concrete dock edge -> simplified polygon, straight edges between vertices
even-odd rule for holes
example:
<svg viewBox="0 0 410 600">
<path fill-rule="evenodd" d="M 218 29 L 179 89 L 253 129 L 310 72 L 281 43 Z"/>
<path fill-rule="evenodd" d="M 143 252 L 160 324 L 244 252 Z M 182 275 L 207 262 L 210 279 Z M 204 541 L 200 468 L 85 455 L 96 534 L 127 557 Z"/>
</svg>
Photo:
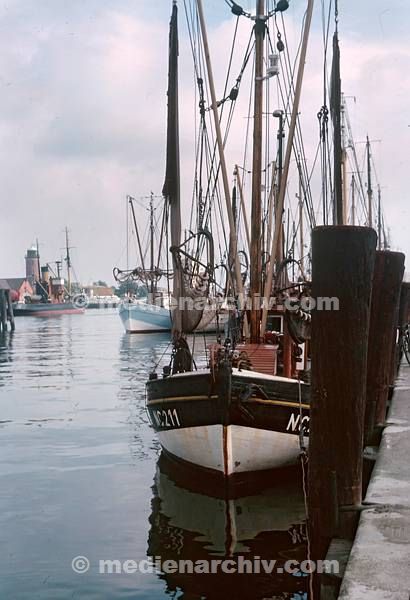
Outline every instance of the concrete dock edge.
<svg viewBox="0 0 410 600">
<path fill-rule="evenodd" d="M 348 562 L 341 588 L 339 598 L 343 600 L 409 600 L 410 596 L 410 366 L 402 364 L 393 396 L 376 463 L 364 502 L 368 507 L 362 512 L 357 533 Z"/>
</svg>

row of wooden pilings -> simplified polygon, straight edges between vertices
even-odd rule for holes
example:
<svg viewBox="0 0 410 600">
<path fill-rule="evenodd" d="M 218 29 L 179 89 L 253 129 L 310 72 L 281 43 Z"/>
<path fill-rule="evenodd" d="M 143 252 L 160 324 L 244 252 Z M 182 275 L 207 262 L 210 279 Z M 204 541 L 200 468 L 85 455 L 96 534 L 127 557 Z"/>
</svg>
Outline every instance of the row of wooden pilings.
<svg viewBox="0 0 410 600">
<path fill-rule="evenodd" d="M 0 283 L 0 333 L 5 333 L 8 329 L 9 322 L 11 331 L 15 331 L 15 325 L 12 302 L 11 299 L 11 291 L 8 285 L 4 285 Z"/>
<path fill-rule="evenodd" d="M 315 561 L 325 558 L 332 540 L 353 540 L 361 511 L 364 492 L 363 477 L 364 446 L 377 445 L 385 422 L 389 396 L 397 373 L 399 357 L 398 346 L 399 333 L 408 319 L 410 300 L 410 284 L 403 283 L 405 255 L 398 252 L 376 250 L 377 237 L 374 229 L 349 226 L 319 227 L 312 232 L 312 298 L 329 298 L 338 299 L 327 305 L 334 310 L 315 310 L 312 315 L 312 363 L 308 477 L 308 523 L 310 546 L 310 559 Z M 316 575 L 313 579 L 313 600 L 320 599 L 320 577 Z"/>
</svg>

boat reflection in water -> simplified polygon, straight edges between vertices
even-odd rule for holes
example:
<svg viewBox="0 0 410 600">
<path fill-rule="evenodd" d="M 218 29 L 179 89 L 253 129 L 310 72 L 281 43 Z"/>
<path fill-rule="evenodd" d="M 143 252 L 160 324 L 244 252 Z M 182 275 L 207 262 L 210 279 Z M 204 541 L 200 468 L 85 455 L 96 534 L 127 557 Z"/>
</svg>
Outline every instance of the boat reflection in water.
<svg viewBox="0 0 410 600">
<path fill-rule="evenodd" d="M 294 574 L 282 573 L 286 561 L 293 560 L 296 565 L 306 559 L 307 551 L 305 517 L 305 510 L 300 479 L 294 471 L 281 480 L 281 484 L 262 491 L 254 489 L 254 495 L 245 495 L 241 497 L 218 497 L 201 494 L 190 485 L 190 489 L 182 485 L 181 472 L 176 472 L 172 463 L 163 453 L 159 460 L 153 488 L 152 510 L 147 553 L 153 560 L 191 561 L 196 565 L 198 561 L 206 561 L 232 559 L 236 565 L 243 564 L 242 572 L 225 573 L 218 569 L 216 573 L 198 572 L 196 568 L 192 574 L 188 568 L 175 573 L 158 572 L 159 577 L 166 582 L 166 593 L 185 600 L 224 599 L 230 598 L 252 600 L 267 598 L 300 600 L 307 597 L 308 578 L 297 570 Z M 264 569 L 262 561 L 277 561 L 272 573 Z M 259 574 L 254 565 L 261 564 Z"/>
</svg>

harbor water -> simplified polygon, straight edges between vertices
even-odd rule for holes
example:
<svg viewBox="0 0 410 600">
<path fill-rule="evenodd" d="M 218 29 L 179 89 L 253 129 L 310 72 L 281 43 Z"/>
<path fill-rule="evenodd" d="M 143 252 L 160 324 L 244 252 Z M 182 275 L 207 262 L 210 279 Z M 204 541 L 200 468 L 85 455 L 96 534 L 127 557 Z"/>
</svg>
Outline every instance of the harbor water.
<svg viewBox="0 0 410 600">
<path fill-rule="evenodd" d="M 14 600 L 117 599 L 219 599 L 306 598 L 307 578 L 303 573 L 206 573 L 172 573 L 148 567 L 155 560 L 206 560 L 232 558 L 285 561 L 306 559 L 305 509 L 300 479 L 293 474 L 278 481 L 267 482 L 263 490 L 232 499 L 216 494 L 198 493 L 193 479 L 188 487 L 175 479 L 160 457 L 160 449 L 145 410 L 145 382 L 153 366 L 167 359 L 165 353 L 169 345 L 169 334 L 124 335 L 116 310 L 89 310 L 83 315 L 69 315 L 47 319 L 23 317 L 16 320 L 16 333 L 0 336 L 0 599 Z M 101 572 L 100 561 L 117 561 L 114 572 Z"/>
</svg>

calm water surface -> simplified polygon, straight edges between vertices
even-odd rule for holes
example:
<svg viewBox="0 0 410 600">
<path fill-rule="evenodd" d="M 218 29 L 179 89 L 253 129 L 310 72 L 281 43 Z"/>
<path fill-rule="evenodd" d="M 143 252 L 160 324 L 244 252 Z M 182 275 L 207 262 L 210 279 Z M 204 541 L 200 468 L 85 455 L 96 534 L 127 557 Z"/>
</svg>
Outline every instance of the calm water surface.
<svg viewBox="0 0 410 600">
<path fill-rule="evenodd" d="M 132 560 L 139 561 L 152 556 L 176 560 L 242 556 L 272 559 L 305 558 L 304 508 L 299 484 L 292 479 L 262 493 L 233 500 L 213 498 L 182 487 L 158 463 L 160 450 L 145 413 L 144 385 L 149 371 L 160 360 L 169 343 L 168 334 L 126 336 L 115 311 L 90 311 L 83 315 L 69 315 L 52 319 L 18 318 L 16 334 L 0 338 L 0 599 L 75 599 L 178 598 L 190 599 L 261 598 L 305 598 L 306 578 L 287 575 L 203 575 L 148 573 L 98 574 L 98 564 L 100 559 Z M 73 557 L 86 556 L 92 565 L 87 573 L 77 574 L 71 568 Z"/>
</svg>

